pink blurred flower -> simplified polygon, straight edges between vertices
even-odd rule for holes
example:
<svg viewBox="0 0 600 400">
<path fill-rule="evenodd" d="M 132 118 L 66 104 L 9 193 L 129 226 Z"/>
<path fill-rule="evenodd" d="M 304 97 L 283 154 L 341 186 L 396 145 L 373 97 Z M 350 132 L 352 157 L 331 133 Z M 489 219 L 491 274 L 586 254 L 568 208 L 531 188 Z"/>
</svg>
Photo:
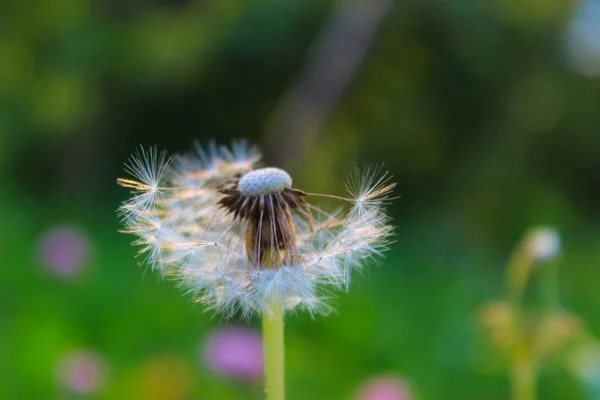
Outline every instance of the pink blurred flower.
<svg viewBox="0 0 600 400">
<path fill-rule="evenodd" d="M 87 349 L 76 349 L 67 352 L 58 361 L 56 370 L 58 383 L 64 388 L 74 393 L 81 394 L 92 394 L 101 390 L 105 382 L 107 370 L 106 363 L 101 355 L 91 350 Z"/>
<path fill-rule="evenodd" d="M 355 397 L 356 400 L 409 400 L 413 399 L 409 386 L 406 382 L 399 378 L 388 376 L 382 376 L 373 378 L 363 383 L 359 388 Z"/>
<path fill-rule="evenodd" d="M 75 227 L 64 225 L 58 225 L 49 229 L 40 236 L 39 243 L 39 252 L 41 260 L 47 268 L 57 275 L 62 276 L 71 276 L 75 274 L 82 268 L 89 257 L 90 244 L 86 236 L 82 231 Z"/>
<path fill-rule="evenodd" d="M 203 354 L 204 360 L 209 367 L 211 369 L 219 375 L 233 379 L 248 380 L 256 380 L 262 378 L 264 371 L 264 361 L 262 339 L 260 335 L 256 331 L 244 328 L 234 327 L 229 327 L 216 330 L 211 334 L 204 344 L 203 349 Z"/>
</svg>

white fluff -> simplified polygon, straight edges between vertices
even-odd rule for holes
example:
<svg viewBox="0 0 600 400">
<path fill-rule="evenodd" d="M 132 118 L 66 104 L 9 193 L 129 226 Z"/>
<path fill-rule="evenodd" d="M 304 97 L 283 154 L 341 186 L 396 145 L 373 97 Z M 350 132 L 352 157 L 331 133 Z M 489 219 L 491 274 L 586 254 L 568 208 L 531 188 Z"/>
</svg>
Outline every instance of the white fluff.
<svg viewBox="0 0 600 400">
<path fill-rule="evenodd" d="M 247 315 L 270 310 L 270 304 L 279 304 L 286 310 L 305 309 L 312 313 L 322 313 L 331 310 L 325 303 L 331 289 L 348 289 L 353 270 L 361 267 L 369 256 L 381 254 L 385 250 L 393 230 L 384 208 L 393 185 L 389 183 L 389 177 L 375 168 L 354 172 L 346 185 L 350 197 L 338 198 L 347 202 L 349 208 L 330 212 L 311 206 L 309 215 L 292 210 L 296 230 L 298 255 L 292 258 L 296 264 L 261 270 L 249 262 L 244 245 L 244 235 L 249 226 L 244 219 L 235 217 L 217 204 L 223 195 L 217 190 L 227 185 L 233 177 L 247 175 L 240 180 L 240 191 L 251 197 L 257 184 L 262 192 L 291 187 L 291 179 L 286 172 L 276 168 L 262 169 L 262 174 L 249 173 L 260 160 L 260 151 L 244 142 L 235 142 L 230 149 L 210 144 L 207 150 L 197 147 L 195 153 L 168 158 L 155 150 L 137 152 L 126 166 L 133 179 L 119 179 L 121 185 L 133 189 L 133 197 L 122 205 L 120 210 L 126 231 L 139 237 L 133 244 L 139 245 L 149 264 L 166 276 L 175 279 L 198 301 L 228 317 L 238 312 Z M 307 195 L 309 204 L 313 195 Z"/>
</svg>

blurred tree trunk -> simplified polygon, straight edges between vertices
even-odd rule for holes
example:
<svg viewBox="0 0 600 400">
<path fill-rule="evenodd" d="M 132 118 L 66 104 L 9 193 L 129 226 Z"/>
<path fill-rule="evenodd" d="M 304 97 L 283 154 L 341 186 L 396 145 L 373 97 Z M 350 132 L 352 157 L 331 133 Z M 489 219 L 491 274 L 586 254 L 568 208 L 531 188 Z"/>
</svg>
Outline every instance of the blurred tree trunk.
<svg viewBox="0 0 600 400">
<path fill-rule="evenodd" d="M 373 42 L 378 28 L 393 4 L 393 0 L 356 0 L 349 2 L 342 2 L 325 25 L 321 33 L 315 40 L 310 49 L 305 66 L 280 101 L 266 127 L 267 156 L 273 163 L 293 170 L 298 168 L 304 154 L 314 147 L 319 134 L 338 103 L 344 90 L 353 79 L 367 51 Z"/>
</svg>

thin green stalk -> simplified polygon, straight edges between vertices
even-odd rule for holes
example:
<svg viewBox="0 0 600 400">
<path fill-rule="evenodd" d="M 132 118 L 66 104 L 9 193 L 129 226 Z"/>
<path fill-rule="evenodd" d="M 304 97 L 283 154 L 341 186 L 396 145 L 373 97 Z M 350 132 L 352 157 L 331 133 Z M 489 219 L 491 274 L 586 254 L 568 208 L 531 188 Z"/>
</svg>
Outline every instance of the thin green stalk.
<svg viewBox="0 0 600 400">
<path fill-rule="evenodd" d="M 285 388 L 284 349 L 284 317 L 282 308 L 280 304 L 275 302 L 271 304 L 271 310 L 262 312 L 262 324 L 265 360 L 265 386 L 267 400 L 285 400 Z"/>
<path fill-rule="evenodd" d="M 509 299 L 511 305 L 515 311 L 520 311 L 522 307 L 523 297 L 530 275 L 533 261 L 531 254 L 522 246 L 517 247 L 508 264 L 506 272 L 506 282 Z"/>
<path fill-rule="evenodd" d="M 528 336 L 523 307 L 523 295 L 529 279 L 533 262 L 532 256 L 522 243 L 515 251 L 510 261 L 506 272 L 508 296 L 514 318 L 514 342 L 511 352 L 510 378 L 511 382 L 511 400 L 535 400 L 537 389 L 537 370 L 533 344 Z"/>
<path fill-rule="evenodd" d="M 516 344 L 513 353 L 511 369 L 511 389 L 512 391 L 511 400 L 535 400 L 537 397 L 537 368 L 532 344 L 525 339 Z"/>
<path fill-rule="evenodd" d="M 559 289 L 558 266 L 556 262 L 551 262 L 542 267 L 540 271 L 539 294 L 539 300 L 542 311 L 546 317 L 559 307 Z"/>
<path fill-rule="evenodd" d="M 508 298 L 514 318 L 513 343 L 511 351 L 510 374 L 512 400 L 535 400 L 537 396 L 537 381 L 541 365 L 540 361 L 542 357 L 545 331 L 548 322 L 558 306 L 558 271 L 557 266 L 554 262 L 550 262 L 553 255 L 548 253 L 549 249 L 547 243 L 540 244 L 540 240 L 559 240 L 555 238 L 544 237 L 554 233 L 537 230 L 530 233 L 524 237 L 512 256 L 506 271 L 506 279 Z M 538 295 L 538 309 L 537 318 L 529 320 L 524 307 L 524 293 L 532 276 L 533 268 L 537 261 L 537 266 L 536 270 Z M 543 235 L 542 239 L 535 235 Z"/>
</svg>

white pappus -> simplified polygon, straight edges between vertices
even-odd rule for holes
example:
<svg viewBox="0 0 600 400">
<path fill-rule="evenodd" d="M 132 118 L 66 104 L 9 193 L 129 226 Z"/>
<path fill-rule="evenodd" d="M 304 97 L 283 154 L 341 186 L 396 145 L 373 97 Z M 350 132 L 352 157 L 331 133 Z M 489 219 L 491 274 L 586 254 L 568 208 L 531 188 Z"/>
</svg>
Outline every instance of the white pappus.
<svg viewBox="0 0 600 400">
<path fill-rule="evenodd" d="M 305 309 L 312 313 L 322 313 L 330 310 L 325 301 L 331 290 L 348 288 L 352 271 L 360 267 L 371 255 L 380 255 L 387 247 L 393 228 L 385 209 L 395 184 L 390 182 L 391 176 L 372 166 L 363 171 L 354 170 L 347 182 L 347 197 L 308 193 L 292 187 L 292 178 L 279 168 L 257 168 L 262 158 L 259 150 L 240 140 L 228 147 L 211 144 L 206 150 L 198 146 L 193 153 L 168 157 L 164 151 L 139 149 L 125 166 L 132 178 L 119 178 L 117 183 L 132 190 L 132 197 L 123 203 L 119 210 L 126 232 L 136 235 L 135 245 L 141 245 L 140 254 L 145 254 L 148 263 L 167 277 L 175 279 L 198 301 L 228 317 L 238 312 L 246 316 L 279 307 L 285 310 Z M 308 201 L 318 197 L 329 197 L 343 202 L 346 206 L 328 213 Z"/>
</svg>

